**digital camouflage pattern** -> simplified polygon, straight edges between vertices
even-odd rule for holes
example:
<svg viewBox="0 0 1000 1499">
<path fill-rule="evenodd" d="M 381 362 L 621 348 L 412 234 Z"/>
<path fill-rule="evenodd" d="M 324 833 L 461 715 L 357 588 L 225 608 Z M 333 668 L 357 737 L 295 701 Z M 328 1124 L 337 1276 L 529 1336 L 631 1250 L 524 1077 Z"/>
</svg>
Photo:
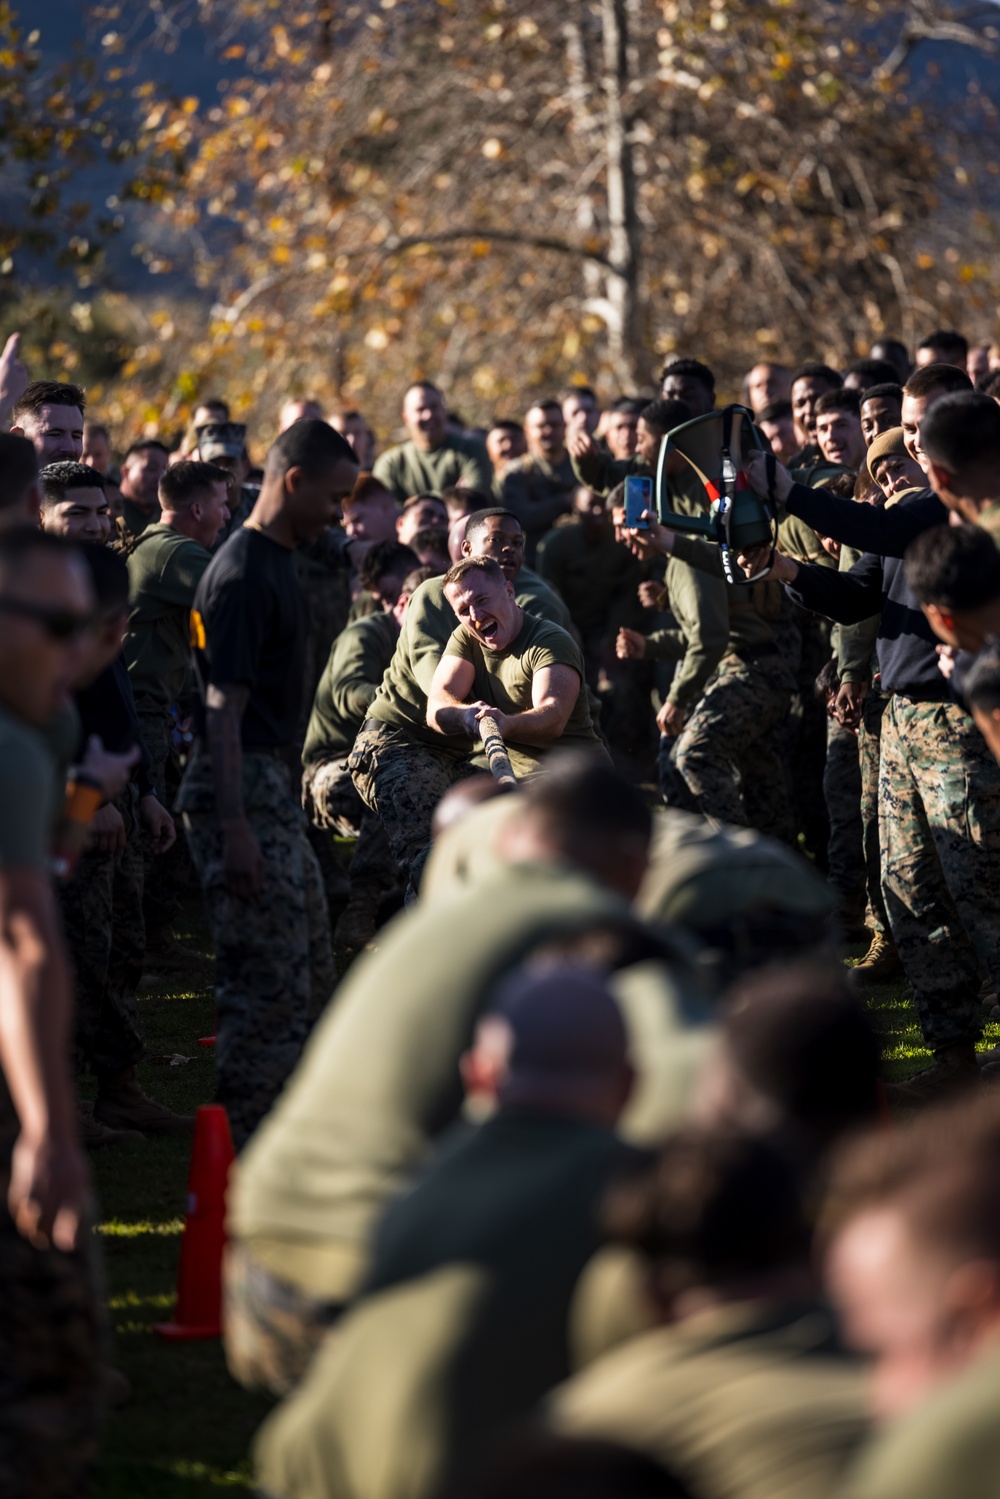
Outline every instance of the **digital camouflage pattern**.
<svg viewBox="0 0 1000 1499">
<path fill-rule="evenodd" d="M 310 1295 L 305 1289 L 278 1278 L 256 1260 L 247 1246 L 237 1241 L 228 1243 L 223 1261 L 224 1335 L 227 1365 L 234 1378 L 247 1390 L 262 1390 L 282 1398 L 299 1384 L 313 1357 L 342 1307 Z"/>
<path fill-rule="evenodd" d="M 663 741 L 660 754 L 669 753 L 673 779 L 661 764 L 661 784 L 667 804 L 698 811 L 725 823 L 748 826 L 789 843 L 794 837 L 791 797 L 786 770 L 784 732 L 793 685 L 787 669 L 775 653 L 750 662 L 733 655 L 724 658 L 676 741 Z"/>
<path fill-rule="evenodd" d="M 857 735 L 834 720 L 828 720 L 827 754 L 823 777 L 823 787 L 830 827 L 827 855 L 829 883 L 836 894 L 841 917 L 853 922 L 862 923 L 866 904 L 866 872 L 863 851 L 863 836 L 861 810 L 861 771 Z"/>
<path fill-rule="evenodd" d="M 141 1038 L 136 992 L 142 977 L 145 952 L 145 927 L 143 915 L 143 847 L 137 812 L 138 793 L 133 783 L 114 802 L 126 825 L 126 846 L 118 857 L 88 850 L 81 856 L 73 880 L 58 887 L 66 938 L 75 971 L 75 1034 L 78 1071 L 116 1072 L 134 1065 L 146 1052 Z"/>
<path fill-rule="evenodd" d="M 863 855 L 866 872 L 867 901 L 866 924 L 875 934 L 888 935 L 889 926 L 882 889 L 878 802 L 881 724 L 888 698 L 871 687 L 864 696 L 858 738 L 861 775 L 861 809 Z"/>
<path fill-rule="evenodd" d="M 355 786 L 347 755 L 308 766 L 303 775 L 302 797 L 304 811 L 314 827 L 357 840 L 350 866 L 351 883 L 386 890 L 398 883 L 398 872 L 380 818 L 364 804 Z"/>
<path fill-rule="evenodd" d="M 217 1100 L 227 1108 L 235 1146 L 241 1148 L 274 1102 L 296 1064 L 312 1024 L 325 1007 L 336 984 L 326 902 L 319 866 L 306 834 L 303 816 L 294 796 L 288 766 L 275 755 L 244 749 L 244 807 L 247 820 L 260 846 L 267 870 L 267 883 L 260 901 L 252 904 L 230 894 L 225 879 L 222 830 L 215 809 L 215 794 L 209 755 L 196 751 L 186 771 L 177 804 L 206 899 L 216 959 L 217 1044 Z"/>
<path fill-rule="evenodd" d="M 453 783 L 477 771 L 469 761 L 456 758 L 454 749 L 439 754 L 404 731 L 378 720 L 368 719 L 360 731 L 348 762 L 357 791 L 367 806 L 379 815 L 393 857 L 403 878 L 408 882 L 408 899 L 417 890 L 430 847 L 432 815 L 439 801 Z"/>
<path fill-rule="evenodd" d="M 882 861 L 882 887 L 893 938 L 915 994 L 914 1000 L 926 1044 L 933 1049 L 981 1038 L 982 1020 L 979 992 L 982 979 L 1000 980 L 1000 769 L 965 709 L 951 702 L 922 702 L 891 696 L 882 719 L 879 791 L 879 827 Z"/>
<path fill-rule="evenodd" d="M 96 1285 L 97 1247 L 92 1235 L 85 1234 L 82 1250 L 72 1254 L 33 1248 L 17 1231 L 7 1209 L 11 1151 L 18 1131 L 17 1117 L 4 1080 L 0 1074 L 0 1496 L 4 1499 L 75 1499 L 87 1493 L 99 1457 L 98 1434 L 102 1411 L 100 1368 L 105 1332 Z"/>
</svg>

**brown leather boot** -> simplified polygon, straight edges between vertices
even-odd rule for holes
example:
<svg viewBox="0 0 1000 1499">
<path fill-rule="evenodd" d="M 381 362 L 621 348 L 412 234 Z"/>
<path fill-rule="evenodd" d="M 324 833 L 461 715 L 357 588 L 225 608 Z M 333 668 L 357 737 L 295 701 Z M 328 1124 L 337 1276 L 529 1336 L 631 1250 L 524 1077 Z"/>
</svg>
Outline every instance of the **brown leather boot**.
<svg viewBox="0 0 1000 1499">
<path fill-rule="evenodd" d="M 876 932 L 872 934 L 869 948 L 866 954 L 855 966 L 853 971 L 866 977 L 877 981 L 886 980 L 897 976 L 903 972 L 903 967 L 893 940 L 888 934 Z"/>
<path fill-rule="evenodd" d="M 194 1116 L 176 1114 L 146 1096 L 142 1091 L 138 1081 L 137 1070 L 134 1066 L 117 1072 L 98 1074 L 98 1097 L 94 1106 L 94 1119 L 114 1130 L 138 1130 L 145 1134 L 178 1135 L 189 1135 L 194 1129 Z"/>
</svg>

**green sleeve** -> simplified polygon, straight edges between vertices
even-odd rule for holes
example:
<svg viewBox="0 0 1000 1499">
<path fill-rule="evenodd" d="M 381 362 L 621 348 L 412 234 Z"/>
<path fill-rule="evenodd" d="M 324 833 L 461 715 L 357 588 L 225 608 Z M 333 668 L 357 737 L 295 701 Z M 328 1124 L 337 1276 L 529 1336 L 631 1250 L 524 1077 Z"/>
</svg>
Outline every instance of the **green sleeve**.
<svg viewBox="0 0 1000 1499">
<path fill-rule="evenodd" d="M 707 575 L 725 580 L 721 551 L 718 545 L 704 539 L 677 532 L 674 536 L 672 555 L 685 564 Z"/>
<path fill-rule="evenodd" d="M 438 664 L 456 625 L 454 613 L 444 601 L 439 607 L 429 604 L 421 589 L 411 599 L 404 622 L 404 632 L 407 636 L 408 658 L 413 678 L 424 695 L 428 693 Z"/>
<path fill-rule="evenodd" d="M 54 785 L 54 768 L 40 739 L 35 749 L 28 735 L 4 736 L 0 730 L 0 869 L 29 869 L 44 871 L 48 865 L 48 841 Z"/>
<path fill-rule="evenodd" d="M 211 554 L 198 545 L 178 547 L 172 552 L 161 573 L 156 592 L 158 596 L 166 602 L 178 606 L 189 608 L 193 605 L 195 593 L 198 585 L 211 560 Z"/>
<path fill-rule="evenodd" d="M 837 659 L 838 673 L 842 682 L 857 683 L 866 683 L 870 681 L 872 665 L 882 615 L 876 614 L 867 619 L 852 625 L 837 625 L 831 642 Z M 849 571 L 864 553 L 846 546 L 842 546 L 838 567 L 841 572 Z"/>
<path fill-rule="evenodd" d="M 700 574 L 678 559 L 672 562 L 667 574 L 669 606 L 687 643 L 687 648 L 670 687 L 668 700 L 677 707 L 690 708 L 698 701 L 709 678 L 724 654 L 729 634 L 729 612 L 726 582 Z"/>
<path fill-rule="evenodd" d="M 402 450 L 399 446 L 387 450 L 376 458 L 372 471 L 373 477 L 381 483 L 399 500 L 407 498 L 405 490 L 401 483 Z"/>
<path fill-rule="evenodd" d="M 443 654 L 458 657 L 464 660 L 475 661 L 476 645 L 460 625 L 450 636 L 444 648 Z"/>
<path fill-rule="evenodd" d="M 386 664 L 384 657 L 364 631 L 350 629 L 343 632 L 336 643 L 334 658 L 331 664 L 332 696 L 334 709 L 344 720 L 360 722 L 367 716 L 367 709 L 374 698 L 383 677 Z"/>
<path fill-rule="evenodd" d="M 688 649 L 688 642 L 680 629 L 662 629 L 651 633 L 646 639 L 645 648 L 645 658 L 650 660 L 679 661 L 683 659 Z"/>
</svg>

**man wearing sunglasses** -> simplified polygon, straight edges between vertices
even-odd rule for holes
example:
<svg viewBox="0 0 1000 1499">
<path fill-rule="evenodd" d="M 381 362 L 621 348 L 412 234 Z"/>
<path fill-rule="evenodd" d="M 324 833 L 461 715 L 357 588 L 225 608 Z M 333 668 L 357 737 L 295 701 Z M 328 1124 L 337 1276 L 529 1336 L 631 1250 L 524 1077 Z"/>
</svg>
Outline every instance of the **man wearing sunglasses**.
<svg viewBox="0 0 1000 1499">
<path fill-rule="evenodd" d="M 95 1458 L 99 1387 L 96 1301 L 87 1262 L 85 1223 L 89 1186 L 87 1165 L 78 1141 L 76 1104 L 69 1059 L 72 1018 L 72 986 L 49 869 L 50 830 L 62 803 L 62 789 L 41 733 L 63 704 L 79 670 L 94 603 L 88 574 L 76 550 L 64 539 L 24 527 L 0 528 L 0 1079 L 0 1335 L 6 1392 L 0 1417 L 0 1446 L 13 1490 L 82 1493 Z"/>
</svg>

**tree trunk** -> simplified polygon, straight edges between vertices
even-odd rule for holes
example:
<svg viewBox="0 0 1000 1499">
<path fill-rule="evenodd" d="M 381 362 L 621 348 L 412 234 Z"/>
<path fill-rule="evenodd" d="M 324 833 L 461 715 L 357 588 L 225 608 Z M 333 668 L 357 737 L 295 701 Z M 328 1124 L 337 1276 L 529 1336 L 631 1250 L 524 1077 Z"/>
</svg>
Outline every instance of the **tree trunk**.
<svg viewBox="0 0 1000 1499">
<path fill-rule="evenodd" d="M 623 385 L 635 390 L 647 384 L 641 338 L 639 299 L 639 230 L 636 206 L 636 186 L 629 119 L 626 101 L 630 76 L 628 15 L 631 0 L 602 0 L 605 113 L 609 255 L 614 269 L 607 275 L 606 316 L 609 335 L 609 352 Z"/>
</svg>

